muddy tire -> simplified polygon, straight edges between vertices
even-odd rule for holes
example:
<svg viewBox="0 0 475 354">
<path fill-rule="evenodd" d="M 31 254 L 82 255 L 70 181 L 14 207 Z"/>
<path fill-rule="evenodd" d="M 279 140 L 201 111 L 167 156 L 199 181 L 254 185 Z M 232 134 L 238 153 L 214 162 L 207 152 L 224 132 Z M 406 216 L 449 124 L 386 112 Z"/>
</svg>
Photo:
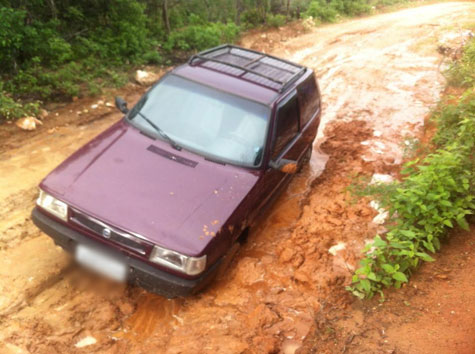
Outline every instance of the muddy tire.
<svg viewBox="0 0 475 354">
<path fill-rule="evenodd" d="M 228 268 L 235 257 L 239 250 L 241 245 L 239 242 L 235 242 L 224 257 L 223 261 L 222 262 L 219 266 L 219 268 L 216 275 L 216 279 L 218 280 L 224 277 L 224 276 L 227 272 Z"/>
</svg>

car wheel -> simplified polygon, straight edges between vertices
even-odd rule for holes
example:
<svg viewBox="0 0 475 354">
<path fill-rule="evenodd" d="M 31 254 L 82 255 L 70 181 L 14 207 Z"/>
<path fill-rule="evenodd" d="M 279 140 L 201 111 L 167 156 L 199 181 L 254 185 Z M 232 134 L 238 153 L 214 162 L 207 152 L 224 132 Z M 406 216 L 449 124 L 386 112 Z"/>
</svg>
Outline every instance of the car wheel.
<svg viewBox="0 0 475 354">
<path fill-rule="evenodd" d="M 227 272 L 228 268 L 235 257 L 239 250 L 241 245 L 239 242 L 235 242 L 224 257 L 223 261 L 222 262 L 219 266 L 216 277 L 218 280 L 223 278 L 226 273 L 227 275 Z"/>
</svg>

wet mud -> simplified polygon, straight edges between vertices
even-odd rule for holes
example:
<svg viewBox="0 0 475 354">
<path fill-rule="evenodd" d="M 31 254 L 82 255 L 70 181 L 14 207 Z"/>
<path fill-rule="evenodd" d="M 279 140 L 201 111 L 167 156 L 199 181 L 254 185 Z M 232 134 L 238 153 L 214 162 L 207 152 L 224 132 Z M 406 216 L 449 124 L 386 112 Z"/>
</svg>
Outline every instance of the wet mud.
<svg viewBox="0 0 475 354">
<path fill-rule="evenodd" d="M 36 195 L 36 186 L 42 177 L 76 149 L 120 118 L 120 114 L 106 105 L 91 109 L 97 99 L 84 99 L 53 109 L 42 127 L 33 132 L 18 132 L 11 126 L 0 127 L 0 327 L 0 353 L 280 353 L 304 353 L 316 350 L 318 341 L 328 330 L 317 320 L 330 309 L 346 309 L 354 302 L 344 288 L 359 260 L 361 247 L 382 227 L 371 222 L 376 213 L 364 199 L 355 202 L 347 189 L 355 178 L 381 173 L 396 175 L 405 152 L 401 144 L 404 139 L 418 137 L 423 133 L 424 121 L 440 95 L 445 82 L 439 70 L 441 58 L 436 49 L 437 37 L 471 20 L 475 12 L 475 3 L 450 2 L 410 9 L 307 30 L 298 24 L 267 32 L 253 32 L 242 39 L 242 45 L 297 61 L 314 69 L 319 79 L 324 103 L 321 128 L 310 163 L 294 179 L 272 207 L 265 211 L 224 275 L 200 294 L 184 299 L 166 299 L 138 288 L 111 283 L 80 268 L 46 236 L 35 228 L 29 217 Z M 131 84 L 117 92 L 133 103 L 145 88 Z M 114 91 L 99 99 L 111 102 Z"/>
</svg>

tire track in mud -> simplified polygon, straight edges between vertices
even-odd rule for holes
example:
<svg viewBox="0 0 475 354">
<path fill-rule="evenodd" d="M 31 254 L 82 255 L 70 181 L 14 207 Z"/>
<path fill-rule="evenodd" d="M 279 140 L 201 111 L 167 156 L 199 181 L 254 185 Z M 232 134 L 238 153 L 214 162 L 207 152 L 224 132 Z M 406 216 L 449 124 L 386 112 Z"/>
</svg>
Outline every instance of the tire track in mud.
<svg viewBox="0 0 475 354">
<path fill-rule="evenodd" d="M 33 187 L 16 193 L 9 196 L 4 200 L 0 202 L 0 210 L 2 210 L 0 217 L 0 251 L 3 251 L 9 248 L 14 247 L 28 239 L 40 236 L 41 232 L 35 227 L 30 218 L 29 214 L 37 196 L 37 188 Z"/>
<path fill-rule="evenodd" d="M 38 257 L 38 272 L 46 277 L 41 288 L 0 322 L 0 343 L 4 343 L 7 353 L 25 350 L 35 353 L 76 353 L 95 352 L 128 353 L 162 352 L 173 353 L 237 353 L 294 352 L 306 338 L 310 342 L 322 328 L 315 325 L 315 319 L 327 306 L 346 307 L 351 300 L 344 288 L 366 239 L 371 238 L 379 227 L 370 222 L 375 213 L 364 199 L 353 205 L 346 189 L 356 175 L 391 172 L 397 169 L 398 143 L 403 134 L 398 124 L 406 125 L 405 130 L 414 134 L 414 126 L 404 116 L 421 121 L 439 93 L 440 78 L 437 72 L 437 56 L 433 48 L 415 53 L 414 44 L 407 38 L 435 35 L 433 26 L 420 26 L 429 23 L 450 24 L 474 6 L 469 4 L 449 3 L 402 11 L 320 28 L 294 38 L 295 30 L 268 32 L 264 42 L 261 33 L 244 39 L 244 45 L 290 58 L 296 58 L 324 74 L 320 81 L 324 99 L 324 119 L 329 122 L 320 149 L 330 156 L 325 170 L 318 178 L 311 168 L 301 172 L 254 229 L 226 275 L 201 294 L 185 299 L 168 300 L 136 288 L 111 284 L 74 266 L 62 273 L 69 260 L 43 237 L 26 238 L 7 251 L 19 255 L 35 242 L 45 250 Z M 80 132 L 82 141 L 108 126 L 117 115 L 77 128 L 61 128 L 59 149 L 67 146 Z M 12 287 L 14 295 L 39 285 L 27 283 L 30 271 L 36 267 L 34 261 L 0 284 Z M 23 195 L 19 189 L 10 197 L 21 205 L 28 205 L 29 192 Z M 75 345 L 88 335 L 96 339 L 97 343 L 82 348 Z M 328 252 L 334 245 L 345 245 L 334 255 Z M 41 170 L 51 169 L 54 161 L 44 161 Z M 34 147 L 41 146 L 41 134 L 34 137 Z M 54 157 L 59 161 L 70 151 L 66 149 Z M 53 260 L 64 256 L 64 265 L 55 265 Z M 388 147 L 381 154 L 375 141 Z M 51 268 L 57 275 L 42 274 Z M 76 102 L 73 109 L 80 109 L 80 102 Z M 2 295 L 10 290 L 2 288 Z M 26 156 L 28 149 L 20 150 Z"/>
</svg>

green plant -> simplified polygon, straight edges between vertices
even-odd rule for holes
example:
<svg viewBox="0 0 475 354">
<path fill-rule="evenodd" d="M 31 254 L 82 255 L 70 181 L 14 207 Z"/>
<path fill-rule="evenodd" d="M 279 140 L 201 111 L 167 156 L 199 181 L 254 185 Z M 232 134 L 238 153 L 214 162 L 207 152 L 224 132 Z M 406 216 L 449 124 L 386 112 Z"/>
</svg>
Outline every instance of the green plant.
<svg viewBox="0 0 475 354">
<path fill-rule="evenodd" d="M 315 17 L 316 22 L 336 20 L 339 15 L 357 15 L 367 11 L 369 3 L 376 4 L 385 1 L 395 2 L 401 0 L 312 0 L 273 1 L 251 0 L 235 2 L 227 0 L 204 1 L 200 0 L 178 1 L 120 0 L 99 1 L 94 0 L 56 1 L 30 0 L 1 0 L 0 5 L 0 79 L 3 83 L 2 112 L 19 112 L 22 102 L 63 100 L 76 96 L 99 93 L 106 85 L 119 86 L 126 82 L 127 73 L 131 68 L 146 64 L 171 64 L 185 51 L 196 51 L 227 42 L 233 42 L 238 38 L 241 28 L 250 28 L 265 24 L 271 27 L 281 27 L 289 18 L 299 18 L 304 14 Z"/>
<path fill-rule="evenodd" d="M 201 50 L 218 45 L 222 43 L 234 42 L 239 34 L 239 27 L 232 23 L 225 24 L 221 23 L 212 23 L 212 24 L 188 26 L 182 29 L 172 32 L 164 46 L 164 48 L 170 51 L 174 49 L 185 50 Z"/>
<path fill-rule="evenodd" d="M 285 25 L 287 19 L 286 18 L 284 15 L 278 14 L 274 15 L 270 14 L 271 15 L 267 15 L 266 22 L 266 24 L 270 27 L 274 27 L 276 28 Z"/>
<path fill-rule="evenodd" d="M 255 27 L 265 22 L 265 19 L 261 12 L 256 8 L 253 8 L 246 11 L 241 15 L 241 19 L 243 23 L 245 23 L 247 28 L 250 28 Z"/>
<path fill-rule="evenodd" d="M 452 63 L 446 73 L 449 84 L 457 86 L 466 87 L 470 87 L 475 85 L 475 38 L 472 38 L 469 43 L 465 46 L 463 55 L 462 55 L 461 59 Z"/>
<path fill-rule="evenodd" d="M 372 243 L 365 248 L 365 255 L 361 262 L 361 267 L 355 271 L 349 291 L 360 298 L 373 296 L 375 292 L 382 293 L 382 289 L 389 286 L 400 287 L 402 283 L 407 282 L 413 270 L 423 261 L 432 261 L 430 254 L 440 249 L 440 239 L 446 235 L 447 229 L 457 225 L 468 230 L 466 216 L 472 214 L 475 208 L 475 95 L 470 89 L 457 105 L 450 105 L 442 109 L 436 116 L 440 128 L 433 141 L 439 148 L 421 160 L 417 159 L 408 162 L 402 172 L 405 176 L 402 181 L 387 185 L 365 186 L 359 190 L 360 194 L 369 195 L 379 200 L 382 206 L 389 210 L 390 217 L 387 235 L 377 235 Z"/>
<path fill-rule="evenodd" d="M 157 50 L 152 49 L 144 54 L 142 58 L 143 58 L 144 62 L 148 64 L 159 64 L 163 63 L 163 58 Z"/>
<path fill-rule="evenodd" d="M 0 119 L 13 119 L 22 117 L 30 115 L 34 115 L 39 113 L 40 103 L 39 101 L 35 101 L 24 104 L 15 100 L 7 93 L 3 90 L 3 86 L 0 81 Z"/>
<path fill-rule="evenodd" d="M 339 14 L 333 3 L 327 3 L 322 0 L 318 0 L 316 1 L 312 1 L 309 7 L 305 13 L 305 17 L 312 17 L 315 19 L 325 22 L 334 22 Z"/>
</svg>

